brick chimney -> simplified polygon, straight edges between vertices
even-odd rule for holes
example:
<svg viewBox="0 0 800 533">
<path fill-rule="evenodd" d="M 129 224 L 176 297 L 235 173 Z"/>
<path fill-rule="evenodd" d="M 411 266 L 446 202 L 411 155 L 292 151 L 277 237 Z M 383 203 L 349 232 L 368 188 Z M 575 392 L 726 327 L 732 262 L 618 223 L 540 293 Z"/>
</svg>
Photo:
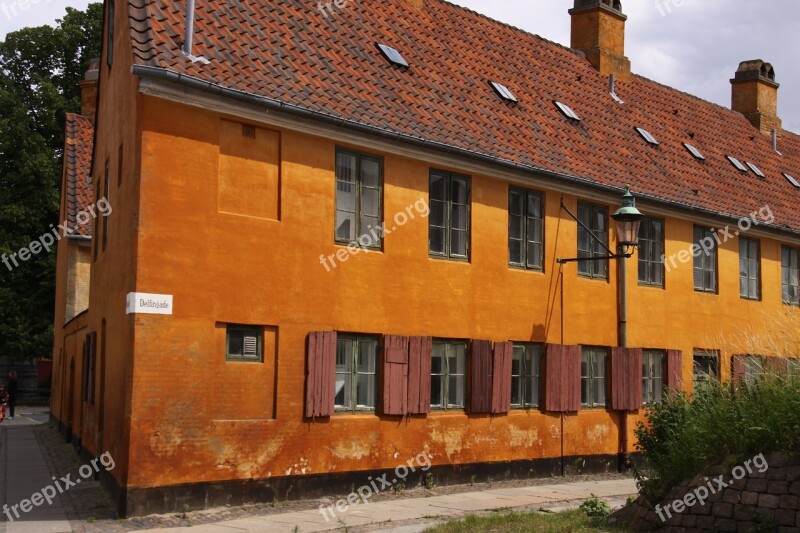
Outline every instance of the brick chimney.
<svg viewBox="0 0 800 533">
<path fill-rule="evenodd" d="M 79 86 L 81 91 L 81 109 L 80 114 L 85 117 L 91 120 L 94 125 L 96 111 L 100 59 L 91 59 L 84 79 L 79 82 Z"/>
<path fill-rule="evenodd" d="M 630 77 L 631 67 L 629 59 L 625 57 L 624 46 L 625 23 L 627 16 L 623 14 L 620 0 L 574 0 L 574 9 L 568 10 L 571 17 L 571 48 L 583 52 L 590 63 L 603 75 L 615 75 L 616 79 L 624 81 Z"/>
<path fill-rule="evenodd" d="M 777 113 L 777 105 L 779 84 L 775 80 L 775 72 L 772 65 L 761 60 L 742 61 L 732 81 L 732 109 L 743 114 L 755 127 L 765 134 L 771 134 L 773 129 L 781 130 L 782 122 Z"/>
</svg>

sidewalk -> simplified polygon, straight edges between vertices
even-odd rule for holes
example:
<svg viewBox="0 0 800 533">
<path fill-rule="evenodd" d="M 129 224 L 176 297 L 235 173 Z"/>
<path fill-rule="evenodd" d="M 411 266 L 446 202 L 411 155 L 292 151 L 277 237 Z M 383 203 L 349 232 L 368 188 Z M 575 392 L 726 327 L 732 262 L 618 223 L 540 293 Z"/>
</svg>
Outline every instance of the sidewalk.
<svg viewBox="0 0 800 533">
<path fill-rule="evenodd" d="M 21 501 L 30 499 L 32 495 L 52 483 L 50 470 L 33 433 L 33 427 L 48 420 L 47 408 L 33 408 L 21 407 L 16 409 L 15 420 L 7 419 L 0 424 L 0 499 L 9 508 L 3 507 L 2 519 L 5 533 L 71 533 L 72 529 L 60 497 L 56 497 L 50 505 L 33 506 L 27 514 L 19 506 Z"/>
<path fill-rule="evenodd" d="M 338 513 L 335 508 L 328 512 L 326 521 L 321 512 L 316 510 L 259 516 L 190 527 L 145 530 L 154 533 L 175 533 L 179 532 L 208 533 L 262 532 L 270 533 L 309 532 L 340 530 L 354 531 L 390 531 L 396 533 L 416 533 L 443 521 L 500 509 L 522 511 L 534 511 L 542 509 L 555 512 L 578 507 L 580 503 L 594 494 L 614 507 L 623 506 L 628 496 L 637 495 L 634 479 L 578 482 L 526 487 L 495 489 L 425 498 L 395 500 L 356 506 L 343 513 Z"/>
</svg>

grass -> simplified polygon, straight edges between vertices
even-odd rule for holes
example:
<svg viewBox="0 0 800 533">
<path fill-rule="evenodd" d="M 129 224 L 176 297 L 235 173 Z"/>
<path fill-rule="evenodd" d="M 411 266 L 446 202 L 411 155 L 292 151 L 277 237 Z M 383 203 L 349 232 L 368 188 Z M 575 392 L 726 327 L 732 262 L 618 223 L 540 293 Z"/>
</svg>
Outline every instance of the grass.
<svg viewBox="0 0 800 533">
<path fill-rule="evenodd" d="M 594 532 L 601 533 L 605 532 L 628 533 L 634 531 L 620 526 L 608 524 L 606 517 L 590 517 L 578 510 L 572 510 L 559 513 L 520 512 L 506 512 L 484 516 L 470 515 L 464 519 L 451 521 L 426 530 L 431 533 L 517 533 L 530 532 L 545 533 Z"/>
<path fill-rule="evenodd" d="M 637 448 L 643 452 L 641 461 L 635 470 L 640 490 L 653 504 L 659 501 L 673 486 L 702 472 L 710 465 L 735 465 L 755 456 L 775 451 L 793 452 L 800 449 L 800 375 L 787 377 L 768 373 L 756 383 L 736 387 L 715 382 L 702 386 L 691 396 L 685 393 L 670 394 L 662 403 L 651 406 L 647 411 L 648 424 L 639 423 L 636 428 Z"/>
</svg>

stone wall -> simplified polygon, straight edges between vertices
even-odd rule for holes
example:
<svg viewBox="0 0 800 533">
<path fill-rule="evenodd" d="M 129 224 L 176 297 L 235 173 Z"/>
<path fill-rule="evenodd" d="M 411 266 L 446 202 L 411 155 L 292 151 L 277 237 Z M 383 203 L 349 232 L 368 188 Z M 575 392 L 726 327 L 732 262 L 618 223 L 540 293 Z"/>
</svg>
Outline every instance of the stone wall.
<svg viewBox="0 0 800 533">
<path fill-rule="evenodd" d="M 652 530 L 662 528 L 666 532 L 707 531 L 732 532 L 754 532 L 759 531 L 800 532 L 800 453 L 790 454 L 775 452 L 765 456 L 768 467 L 763 473 L 751 463 L 748 470 L 745 464 L 709 468 L 706 474 L 698 476 L 677 486 L 654 508 L 641 497 L 621 511 L 615 516 L 621 521 L 629 523 L 638 530 Z M 705 493 L 709 494 L 702 504 L 697 498 Z M 676 506 L 678 499 L 683 503 Z M 728 486 L 720 486 L 720 481 Z"/>
</svg>

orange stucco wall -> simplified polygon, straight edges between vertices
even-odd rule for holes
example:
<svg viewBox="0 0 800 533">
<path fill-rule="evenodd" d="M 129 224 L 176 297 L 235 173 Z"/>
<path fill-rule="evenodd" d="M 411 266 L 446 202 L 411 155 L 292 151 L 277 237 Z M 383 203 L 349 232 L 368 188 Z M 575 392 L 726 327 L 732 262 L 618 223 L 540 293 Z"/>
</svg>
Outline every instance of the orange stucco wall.
<svg viewBox="0 0 800 533">
<path fill-rule="evenodd" d="M 239 129 L 229 127 L 231 118 L 143 95 L 141 99 L 141 198 L 136 259 L 136 291 L 174 295 L 174 315 L 136 315 L 131 407 L 129 487 L 148 487 L 190 482 L 391 468 L 400 460 L 427 451 L 435 464 L 485 462 L 548 457 L 569 456 L 618 453 L 618 414 L 604 410 L 585 410 L 562 421 L 560 415 L 517 410 L 504 417 L 471 416 L 461 412 L 438 412 L 403 420 L 366 414 L 337 416 L 312 422 L 303 419 L 305 338 L 309 331 L 323 330 L 616 346 L 616 286 L 613 267 L 609 282 L 578 278 L 575 263 L 565 266 L 561 276 L 554 258 L 575 256 L 577 226 L 559 210 L 561 194 L 544 190 L 546 203 L 545 272 L 524 272 L 507 267 L 507 183 L 489 176 L 472 175 L 471 261 L 467 263 L 429 258 L 427 220 L 419 216 L 385 238 L 383 251 L 357 255 L 328 272 L 319 261 L 341 248 L 333 243 L 335 142 L 291 131 L 273 129 L 278 177 L 267 180 L 263 194 L 269 205 L 262 213 L 250 202 L 242 203 L 248 214 L 235 214 L 230 202 L 220 203 L 220 182 L 236 178 L 219 174 L 237 165 L 220 164 L 220 150 Z M 629 267 L 629 346 L 684 350 L 683 381 L 690 390 L 693 348 L 720 349 L 723 379 L 728 377 L 731 347 L 722 338 L 730 332 L 754 327 L 756 333 L 768 331 L 770 317 L 785 312 L 780 300 L 779 243 L 762 239 L 763 303 L 740 300 L 738 288 L 738 243 L 734 240 L 723 245 L 719 253 L 720 295 L 699 294 L 693 291 L 691 263 L 668 272 L 666 290 L 638 287 L 635 260 Z M 384 158 L 384 219 L 428 196 L 429 163 L 370 150 Z M 263 364 L 225 362 L 224 323 L 254 324 L 268 328 L 269 352 Z M 666 217 L 667 256 L 690 246 L 693 222 Z M 629 439 L 633 444 L 633 428 L 642 413 L 629 416 Z M 564 194 L 564 203 L 574 212 L 578 198 Z M 563 331 L 561 302 L 562 278 L 564 294 Z M 259 189 L 242 192 L 258 198 Z"/>
</svg>

